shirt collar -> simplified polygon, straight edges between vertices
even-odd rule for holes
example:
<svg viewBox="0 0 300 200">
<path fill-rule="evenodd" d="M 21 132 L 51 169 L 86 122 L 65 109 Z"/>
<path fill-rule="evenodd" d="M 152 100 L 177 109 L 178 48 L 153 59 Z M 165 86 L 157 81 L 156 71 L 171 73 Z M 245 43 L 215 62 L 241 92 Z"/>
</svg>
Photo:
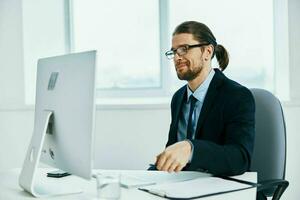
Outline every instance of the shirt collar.
<svg viewBox="0 0 300 200">
<path fill-rule="evenodd" d="M 187 84 L 187 103 L 189 100 L 191 95 L 193 95 L 198 101 L 203 102 L 207 92 L 208 88 L 213 77 L 215 73 L 215 72 L 212 68 L 210 72 L 202 84 L 193 92 L 192 92 L 188 86 Z"/>
</svg>

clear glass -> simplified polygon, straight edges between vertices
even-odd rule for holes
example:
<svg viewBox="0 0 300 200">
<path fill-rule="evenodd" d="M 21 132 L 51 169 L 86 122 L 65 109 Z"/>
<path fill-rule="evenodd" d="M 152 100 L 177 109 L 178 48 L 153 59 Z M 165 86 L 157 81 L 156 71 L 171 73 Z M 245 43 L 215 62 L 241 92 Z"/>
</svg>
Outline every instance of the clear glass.
<svg viewBox="0 0 300 200">
<path fill-rule="evenodd" d="M 84 1 L 78 0 L 72 0 L 72 50 L 77 52 L 81 51 L 94 49 L 98 50 L 98 59 L 97 63 L 98 67 L 98 79 L 96 85 L 97 89 L 128 89 L 151 88 L 156 88 L 161 86 L 160 50 L 159 31 L 159 1 L 147 0 L 129 0 L 125 1 L 121 0 L 88 0 Z"/>
<path fill-rule="evenodd" d="M 120 176 L 119 174 L 109 174 L 111 175 L 103 174 L 98 174 L 96 175 L 97 187 L 97 199 L 102 200 L 106 199 L 107 200 L 113 200 L 120 199 L 121 195 Z"/>
</svg>

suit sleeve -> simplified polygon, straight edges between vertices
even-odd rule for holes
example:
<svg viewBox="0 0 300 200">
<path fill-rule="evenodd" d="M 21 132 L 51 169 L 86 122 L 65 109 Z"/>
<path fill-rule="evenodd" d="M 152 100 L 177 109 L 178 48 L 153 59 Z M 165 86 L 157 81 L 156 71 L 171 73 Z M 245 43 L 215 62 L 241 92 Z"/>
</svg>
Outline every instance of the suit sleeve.
<svg viewBox="0 0 300 200">
<path fill-rule="evenodd" d="M 224 128 L 223 132 L 224 136 L 224 142 L 222 145 L 206 140 L 191 140 L 194 147 L 194 154 L 189 169 L 192 170 L 203 170 L 216 175 L 236 175 L 241 174 L 248 170 L 250 166 L 252 152 L 253 152 L 255 128 L 255 106 L 254 99 L 251 92 L 247 88 L 241 87 L 231 95 L 230 102 L 225 104 L 223 114 Z"/>
</svg>

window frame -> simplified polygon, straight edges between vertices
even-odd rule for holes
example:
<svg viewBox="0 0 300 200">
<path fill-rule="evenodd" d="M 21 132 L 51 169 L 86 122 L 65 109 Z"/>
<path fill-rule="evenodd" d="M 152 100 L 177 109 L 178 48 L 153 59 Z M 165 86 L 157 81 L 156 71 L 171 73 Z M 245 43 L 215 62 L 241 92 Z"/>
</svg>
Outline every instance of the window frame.
<svg viewBox="0 0 300 200">
<path fill-rule="evenodd" d="M 171 35 L 166 34 L 169 30 L 169 0 L 159 0 L 159 28 L 160 50 L 160 81 L 161 85 L 160 87 L 146 88 L 136 88 L 120 89 L 116 88 L 112 89 L 96 89 L 96 95 L 97 99 L 110 98 L 163 98 L 169 98 L 173 94 L 171 90 L 171 81 L 170 66 L 169 61 L 165 58 L 164 54 L 170 47 Z M 290 100 L 289 66 L 288 23 L 288 4 L 287 0 L 273 0 L 274 44 L 274 81 L 273 86 L 275 95 L 277 96 L 282 100 Z M 66 23 L 66 45 L 67 53 L 71 53 L 74 49 L 72 45 L 74 42 L 73 33 L 72 14 L 73 0 L 65 0 L 66 16 L 65 25 Z"/>
<path fill-rule="evenodd" d="M 159 3 L 159 28 L 159 40 L 161 41 L 159 45 L 160 53 L 159 57 L 160 63 L 160 86 L 156 87 L 126 88 L 120 88 L 104 89 L 96 88 L 96 98 L 135 98 L 142 97 L 147 98 L 154 97 L 158 98 L 159 97 L 169 97 L 171 94 L 169 84 L 170 86 L 170 75 L 168 69 L 168 61 L 164 55 L 165 51 L 170 47 L 170 37 L 168 34 L 164 34 L 168 31 L 168 1 L 157 0 Z M 67 36 L 66 43 L 68 53 L 74 52 L 73 18 L 73 0 L 66 0 L 66 20 L 65 20 Z"/>
</svg>

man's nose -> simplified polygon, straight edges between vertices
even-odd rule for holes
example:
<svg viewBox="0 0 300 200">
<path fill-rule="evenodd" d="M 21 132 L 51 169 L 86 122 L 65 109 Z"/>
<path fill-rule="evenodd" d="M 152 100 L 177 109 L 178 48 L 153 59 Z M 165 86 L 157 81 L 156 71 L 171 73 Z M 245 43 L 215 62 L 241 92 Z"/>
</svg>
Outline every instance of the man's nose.
<svg viewBox="0 0 300 200">
<path fill-rule="evenodd" d="M 175 53 L 174 56 L 173 60 L 174 58 L 174 62 L 179 61 L 177 60 L 182 60 L 182 56 L 178 55 L 179 54 Z"/>
</svg>

